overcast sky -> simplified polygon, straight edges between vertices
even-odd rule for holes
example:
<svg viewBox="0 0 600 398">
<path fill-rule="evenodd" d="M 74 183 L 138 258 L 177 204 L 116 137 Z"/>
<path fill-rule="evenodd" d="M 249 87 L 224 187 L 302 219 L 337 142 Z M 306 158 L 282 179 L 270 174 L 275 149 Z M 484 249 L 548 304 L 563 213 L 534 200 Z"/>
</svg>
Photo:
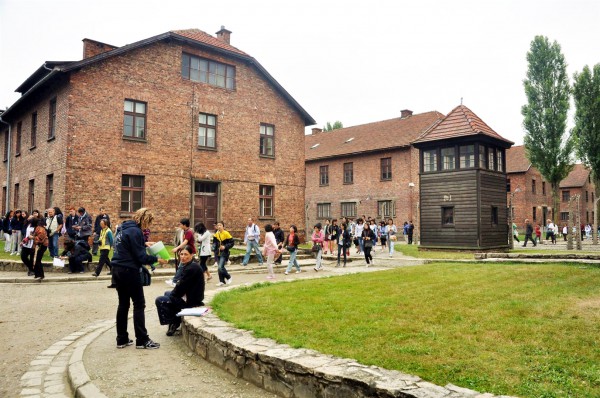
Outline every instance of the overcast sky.
<svg viewBox="0 0 600 398">
<path fill-rule="evenodd" d="M 434 110 L 446 114 L 462 102 L 501 135 L 519 144 L 523 141 L 521 107 L 525 101 L 522 83 L 526 72 L 526 53 L 535 35 L 544 35 L 559 42 L 566 58 L 570 77 L 585 66 L 600 63 L 600 0 L 584 0 L 430 1 L 366 1 L 344 0 L 263 1 L 233 0 L 209 1 L 21 0 L 0 0 L 0 108 L 4 109 L 14 103 L 19 95 L 13 91 L 45 61 L 78 60 L 82 58 L 82 38 L 88 38 L 120 46 L 172 30 L 195 28 L 214 34 L 223 25 L 232 32 L 231 44 L 256 58 L 313 117 L 321 128 L 328 121 L 341 120 L 345 127 L 398 117 L 402 108 L 418 113 Z"/>
</svg>

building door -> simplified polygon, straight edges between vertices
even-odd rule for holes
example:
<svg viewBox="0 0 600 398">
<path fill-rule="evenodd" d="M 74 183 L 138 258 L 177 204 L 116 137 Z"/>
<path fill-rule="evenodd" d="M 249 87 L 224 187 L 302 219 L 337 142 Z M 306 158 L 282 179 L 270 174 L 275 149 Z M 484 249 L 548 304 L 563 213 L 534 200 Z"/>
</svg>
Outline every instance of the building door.
<svg viewBox="0 0 600 398">
<path fill-rule="evenodd" d="M 213 225 L 217 222 L 218 212 L 218 191 L 219 183 L 212 183 L 197 181 L 195 182 L 194 203 L 194 225 L 198 222 L 202 221 L 209 230 L 213 230 Z"/>
<path fill-rule="evenodd" d="M 545 206 L 543 206 L 542 209 L 542 225 L 545 225 L 548 218 L 548 208 Z"/>
</svg>

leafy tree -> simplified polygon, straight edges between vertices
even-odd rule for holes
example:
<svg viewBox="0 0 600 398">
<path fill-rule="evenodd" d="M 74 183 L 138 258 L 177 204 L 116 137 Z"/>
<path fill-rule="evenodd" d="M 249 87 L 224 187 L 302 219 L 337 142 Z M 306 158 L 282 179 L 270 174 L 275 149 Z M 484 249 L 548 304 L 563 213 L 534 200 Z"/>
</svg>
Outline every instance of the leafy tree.
<svg viewBox="0 0 600 398">
<path fill-rule="evenodd" d="M 341 121 L 335 121 L 332 126 L 331 122 L 327 122 L 326 126 L 324 126 L 323 131 L 331 131 L 337 129 L 343 128 L 343 125 Z"/>
<path fill-rule="evenodd" d="M 527 157 L 547 181 L 551 183 L 553 201 L 554 219 L 555 223 L 559 214 L 559 182 L 568 176 L 573 167 L 572 155 L 574 148 L 574 141 L 572 137 L 566 130 L 567 113 L 569 108 L 570 87 L 566 70 L 566 63 L 559 44 L 555 41 L 551 44 L 546 36 L 536 36 L 531 43 L 530 50 L 527 54 L 528 68 L 526 78 L 523 83 L 527 100 L 527 104 L 523 106 L 521 112 L 524 117 L 523 126 L 526 131 L 524 141 Z"/>
</svg>

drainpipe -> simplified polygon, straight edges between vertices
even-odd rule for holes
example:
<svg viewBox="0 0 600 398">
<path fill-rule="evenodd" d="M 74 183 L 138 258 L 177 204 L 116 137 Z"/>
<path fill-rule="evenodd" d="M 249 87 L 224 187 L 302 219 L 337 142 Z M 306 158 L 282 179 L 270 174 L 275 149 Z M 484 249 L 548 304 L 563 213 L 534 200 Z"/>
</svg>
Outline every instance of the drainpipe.
<svg viewBox="0 0 600 398">
<path fill-rule="evenodd" d="M 7 165 L 6 188 L 7 186 L 6 192 L 6 196 L 5 201 L 7 209 L 2 209 L 3 215 L 7 210 L 10 206 L 10 185 L 11 163 L 11 137 L 12 125 L 3 120 L 1 115 L 0 117 L 0 122 L 8 126 L 8 140 L 7 161 Z"/>
</svg>

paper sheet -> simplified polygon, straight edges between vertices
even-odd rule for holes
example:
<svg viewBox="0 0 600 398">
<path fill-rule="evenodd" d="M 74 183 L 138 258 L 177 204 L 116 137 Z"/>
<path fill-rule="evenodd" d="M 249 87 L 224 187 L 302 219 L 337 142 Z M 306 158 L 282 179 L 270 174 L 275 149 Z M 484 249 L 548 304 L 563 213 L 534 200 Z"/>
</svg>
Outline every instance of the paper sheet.
<svg viewBox="0 0 600 398">
<path fill-rule="evenodd" d="M 209 312 L 209 308 L 205 307 L 196 307 L 194 308 L 186 308 L 182 310 L 178 313 L 176 315 L 180 317 L 183 316 L 202 316 Z"/>
<path fill-rule="evenodd" d="M 53 266 L 58 267 L 63 267 L 65 266 L 65 262 L 61 259 L 59 258 L 53 258 Z"/>
</svg>

